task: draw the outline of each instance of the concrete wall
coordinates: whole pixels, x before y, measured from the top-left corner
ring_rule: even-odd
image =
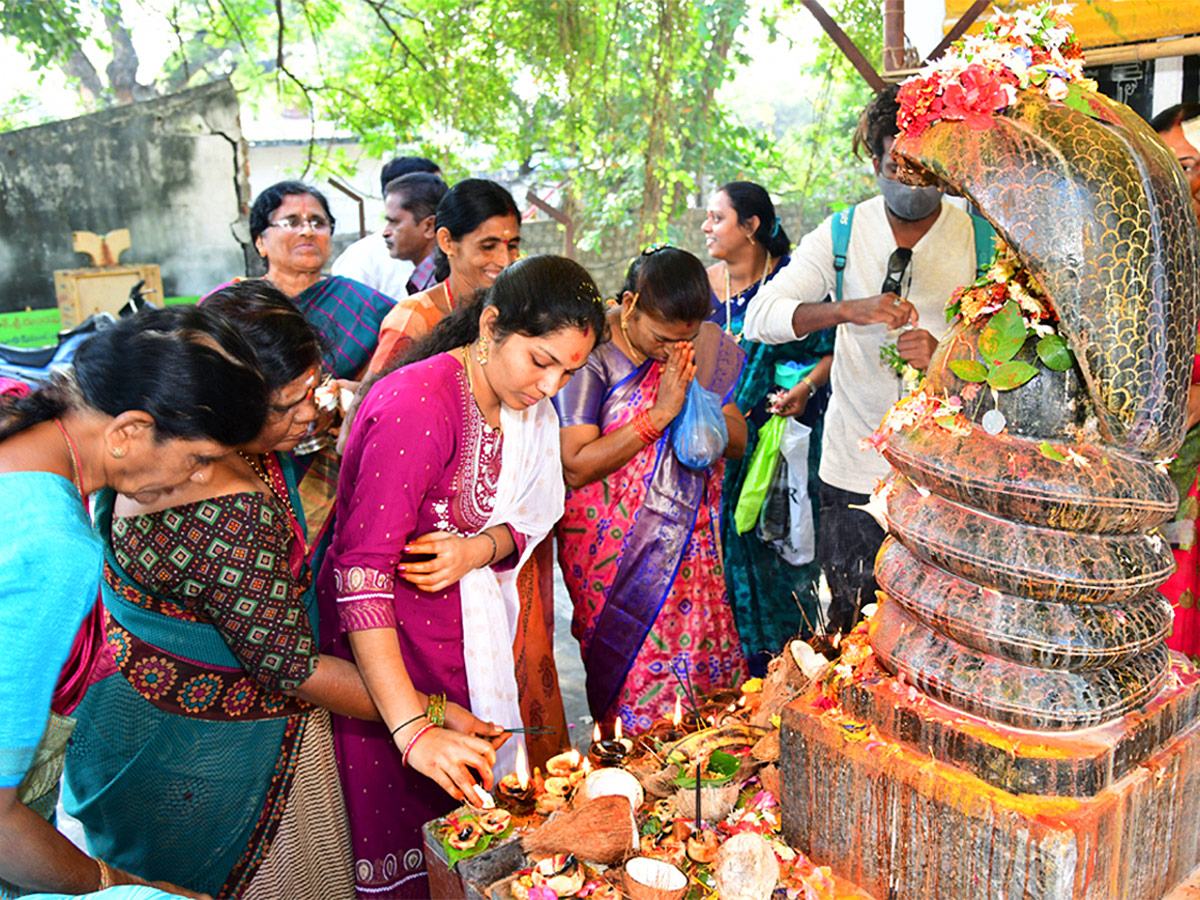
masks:
[[[226,80],[170,96],[0,135],[0,312],[56,305],[51,272],[88,265],[86,257],[72,250],[71,231],[84,230],[102,233],[121,227],[130,228],[132,245],[120,261],[159,263],[167,296],[200,294],[244,271],[242,243],[248,239],[247,208],[249,192],[236,93]]]

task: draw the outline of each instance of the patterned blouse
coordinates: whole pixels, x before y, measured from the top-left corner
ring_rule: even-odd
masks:
[[[131,578],[153,594],[144,594],[155,613],[214,625],[248,673],[267,690],[292,691],[314,674],[319,655],[303,597],[312,578],[306,566],[299,579],[292,575],[289,554],[293,533],[288,517],[271,498],[257,492],[241,492],[183,505],[149,514],[113,519],[112,542],[117,562]]]

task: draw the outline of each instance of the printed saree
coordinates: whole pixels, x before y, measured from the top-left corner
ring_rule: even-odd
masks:
[[[558,530],[559,560],[575,609],[572,632],[580,641],[586,673],[589,705],[595,719],[607,723],[619,716],[626,732],[642,732],[673,707],[676,686],[672,668],[685,668],[697,691],[707,692],[735,684],[744,673],[744,659],[726,595],[718,529],[723,459],[704,472],[686,468],[674,455],[669,434],[642,449],[625,466],[596,482],[568,492],[565,512]],[[594,351],[585,368],[554,398],[562,426],[595,424],[604,435],[621,427],[655,402],[663,364],[651,359],[635,367],[611,342]],[[697,342],[697,380],[728,404],[741,371],[745,354],[712,324],[704,326]]]
[[[103,600],[108,611],[108,640],[120,673],[95,683],[76,712],[79,724],[68,751],[64,806],[83,823],[91,852],[144,878],[166,880],[221,897],[304,896],[338,897],[350,890],[351,863],[348,832],[337,780],[329,715],[280,692],[306,680],[316,662],[315,601],[303,560],[302,526],[262,494],[234,494],[119,521],[136,556],[114,550],[113,494],[104,491],[97,502],[96,525],[107,541]],[[267,458],[270,476],[296,500],[293,481],[272,456]],[[208,612],[218,602],[223,614]]]

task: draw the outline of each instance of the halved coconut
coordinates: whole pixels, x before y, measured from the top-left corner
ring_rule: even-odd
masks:
[[[624,864],[623,881],[625,892],[633,900],[680,900],[686,895],[689,883],[686,874],[675,866],[663,861],[646,857],[633,857]]]
[[[597,797],[610,795],[623,796],[628,799],[633,810],[638,810],[644,801],[644,792],[636,777],[621,768],[602,768],[589,773],[584,782],[583,795],[585,799],[593,799]]]

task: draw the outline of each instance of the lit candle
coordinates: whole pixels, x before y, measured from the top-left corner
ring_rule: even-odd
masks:
[[[618,767],[623,765],[628,755],[631,744],[621,740],[602,740],[598,722],[593,731],[593,742],[589,750],[589,758],[595,768]],[[618,719],[616,735],[619,735],[620,723]]]
[[[497,793],[500,797],[511,810],[516,812],[527,811],[531,807],[534,794],[534,788],[531,782],[527,758],[522,741],[517,746],[515,772],[502,777],[496,787]]]
[[[618,718],[615,722],[614,733],[614,741],[619,744],[625,747],[626,752],[632,752],[633,744],[632,740],[623,738],[621,719]]]
[[[524,791],[528,789],[530,779],[527,759],[523,741],[517,743],[516,754],[515,768],[520,789]]]
[[[675,703],[674,712],[672,720],[675,729],[678,730],[682,723],[681,698],[677,693]]]

